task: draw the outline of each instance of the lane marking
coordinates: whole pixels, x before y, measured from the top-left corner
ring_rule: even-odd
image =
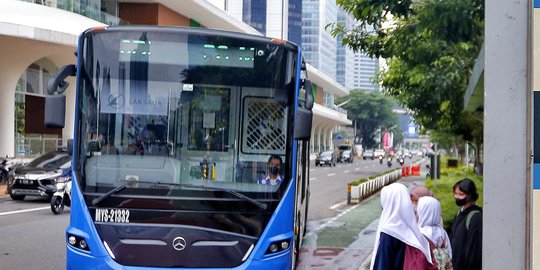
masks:
[[[356,169],[355,167],[355,170],[359,170],[361,169],[357,167]]]
[[[334,174],[336,173],[334,173],[327,174],[328,177],[336,175]]]
[[[343,202],[338,203],[330,207],[329,209],[333,210],[347,203],[345,202],[347,201],[343,201]]]
[[[308,180],[312,181],[317,179],[315,176],[314,178],[311,178]]]
[[[48,207],[30,208],[32,209],[17,210],[13,211],[5,212],[0,213],[0,216],[15,214],[23,213],[28,212],[38,211],[48,209],[50,209],[49,205]]]
[[[344,173],[349,173],[349,170],[345,170]]]

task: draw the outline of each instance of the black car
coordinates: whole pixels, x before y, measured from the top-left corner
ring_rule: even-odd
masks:
[[[318,155],[317,156],[315,160],[315,166],[324,166],[322,165],[336,166],[336,156],[334,152],[332,151],[326,151],[322,152]]]
[[[8,178],[8,190],[10,197],[14,200],[22,200],[27,196],[36,196],[46,198],[50,198],[51,197],[55,187],[56,181],[63,177],[70,177],[71,169],[71,156],[65,151],[60,150],[41,155],[25,165],[17,168],[11,172]]]

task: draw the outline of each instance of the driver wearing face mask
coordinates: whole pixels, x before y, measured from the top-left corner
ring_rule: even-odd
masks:
[[[272,155],[269,159],[267,164],[268,168],[268,172],[266,176],[261,179],[260,179],[259,183],[265,185],[277,185],[281,184],[282,180],[281,176],[279,175],[281,167],[282,162],[281,157],[280,157],[276,155]]]

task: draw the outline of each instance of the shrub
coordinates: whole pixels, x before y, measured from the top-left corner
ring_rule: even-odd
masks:
[[[444,227],[449,232],[454,219],[460,208],[455,203],[453,195],[453,187],[456,182],[464,178],[468,178],[474,181],[475,185],[476,185],[479,196],[477,203],[481,207],[483,203],[483,179],[481,175],[475,175],[472,167],[467,167],[459,164],[457,168],[447,168],[445,163],[441,158],[441,170],[440,179],[434,180],[428,177],[425,182],[425,186],[434,192],[434,196],[438,199],[441,204],[442,210]]]

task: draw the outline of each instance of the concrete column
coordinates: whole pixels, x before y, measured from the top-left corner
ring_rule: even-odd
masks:
[[[532,1],[517,1],[495,0],[486,2],[485,18],[484,121],[484,173],[483,192],[484,196],[483,235],[483,269],[530,269],[531,254],[530,249],[530,221],[531,165],[531,115],[530,111],[531,101],[530,76],[528,62],[531,57],[528,32],[530,28],[529,21],[529,7]]]
[[[316,152],[313,150],[315,149],[314,146],[314,142],[315,134],[313,126],[311,132],[310,147],[310,153]]]
[[[0,156],[4,157],[6,156],[13,157],[15,153],[15,91],[17,83],[20,77],[29,65],[37,59],[31,53],[21,54],[16,46],[12,46],[8,42],[0,51],[0,80],[0,99],[1,103],[0,110]]]
[[[13,157],[15,153],[15,125],[14,121],[15,117],[15,88],[20,75],[16,73],[21,69],[12,69],[0,67],[0,99],[2,102],[2,106],[0,106],[0,156],[4,157],[6,156]]]
[[[322,128],[321,126],[320,132],[321,130],[321,151],[326,151],[326,131],[323,126]]]
[[[321,151],[319,145],[320,147],[320,129],[318,125],[316,125],[311,129],[313,129],[314,135],[313,143],[314,149],[314,151],[318,153],[319,152]]]

